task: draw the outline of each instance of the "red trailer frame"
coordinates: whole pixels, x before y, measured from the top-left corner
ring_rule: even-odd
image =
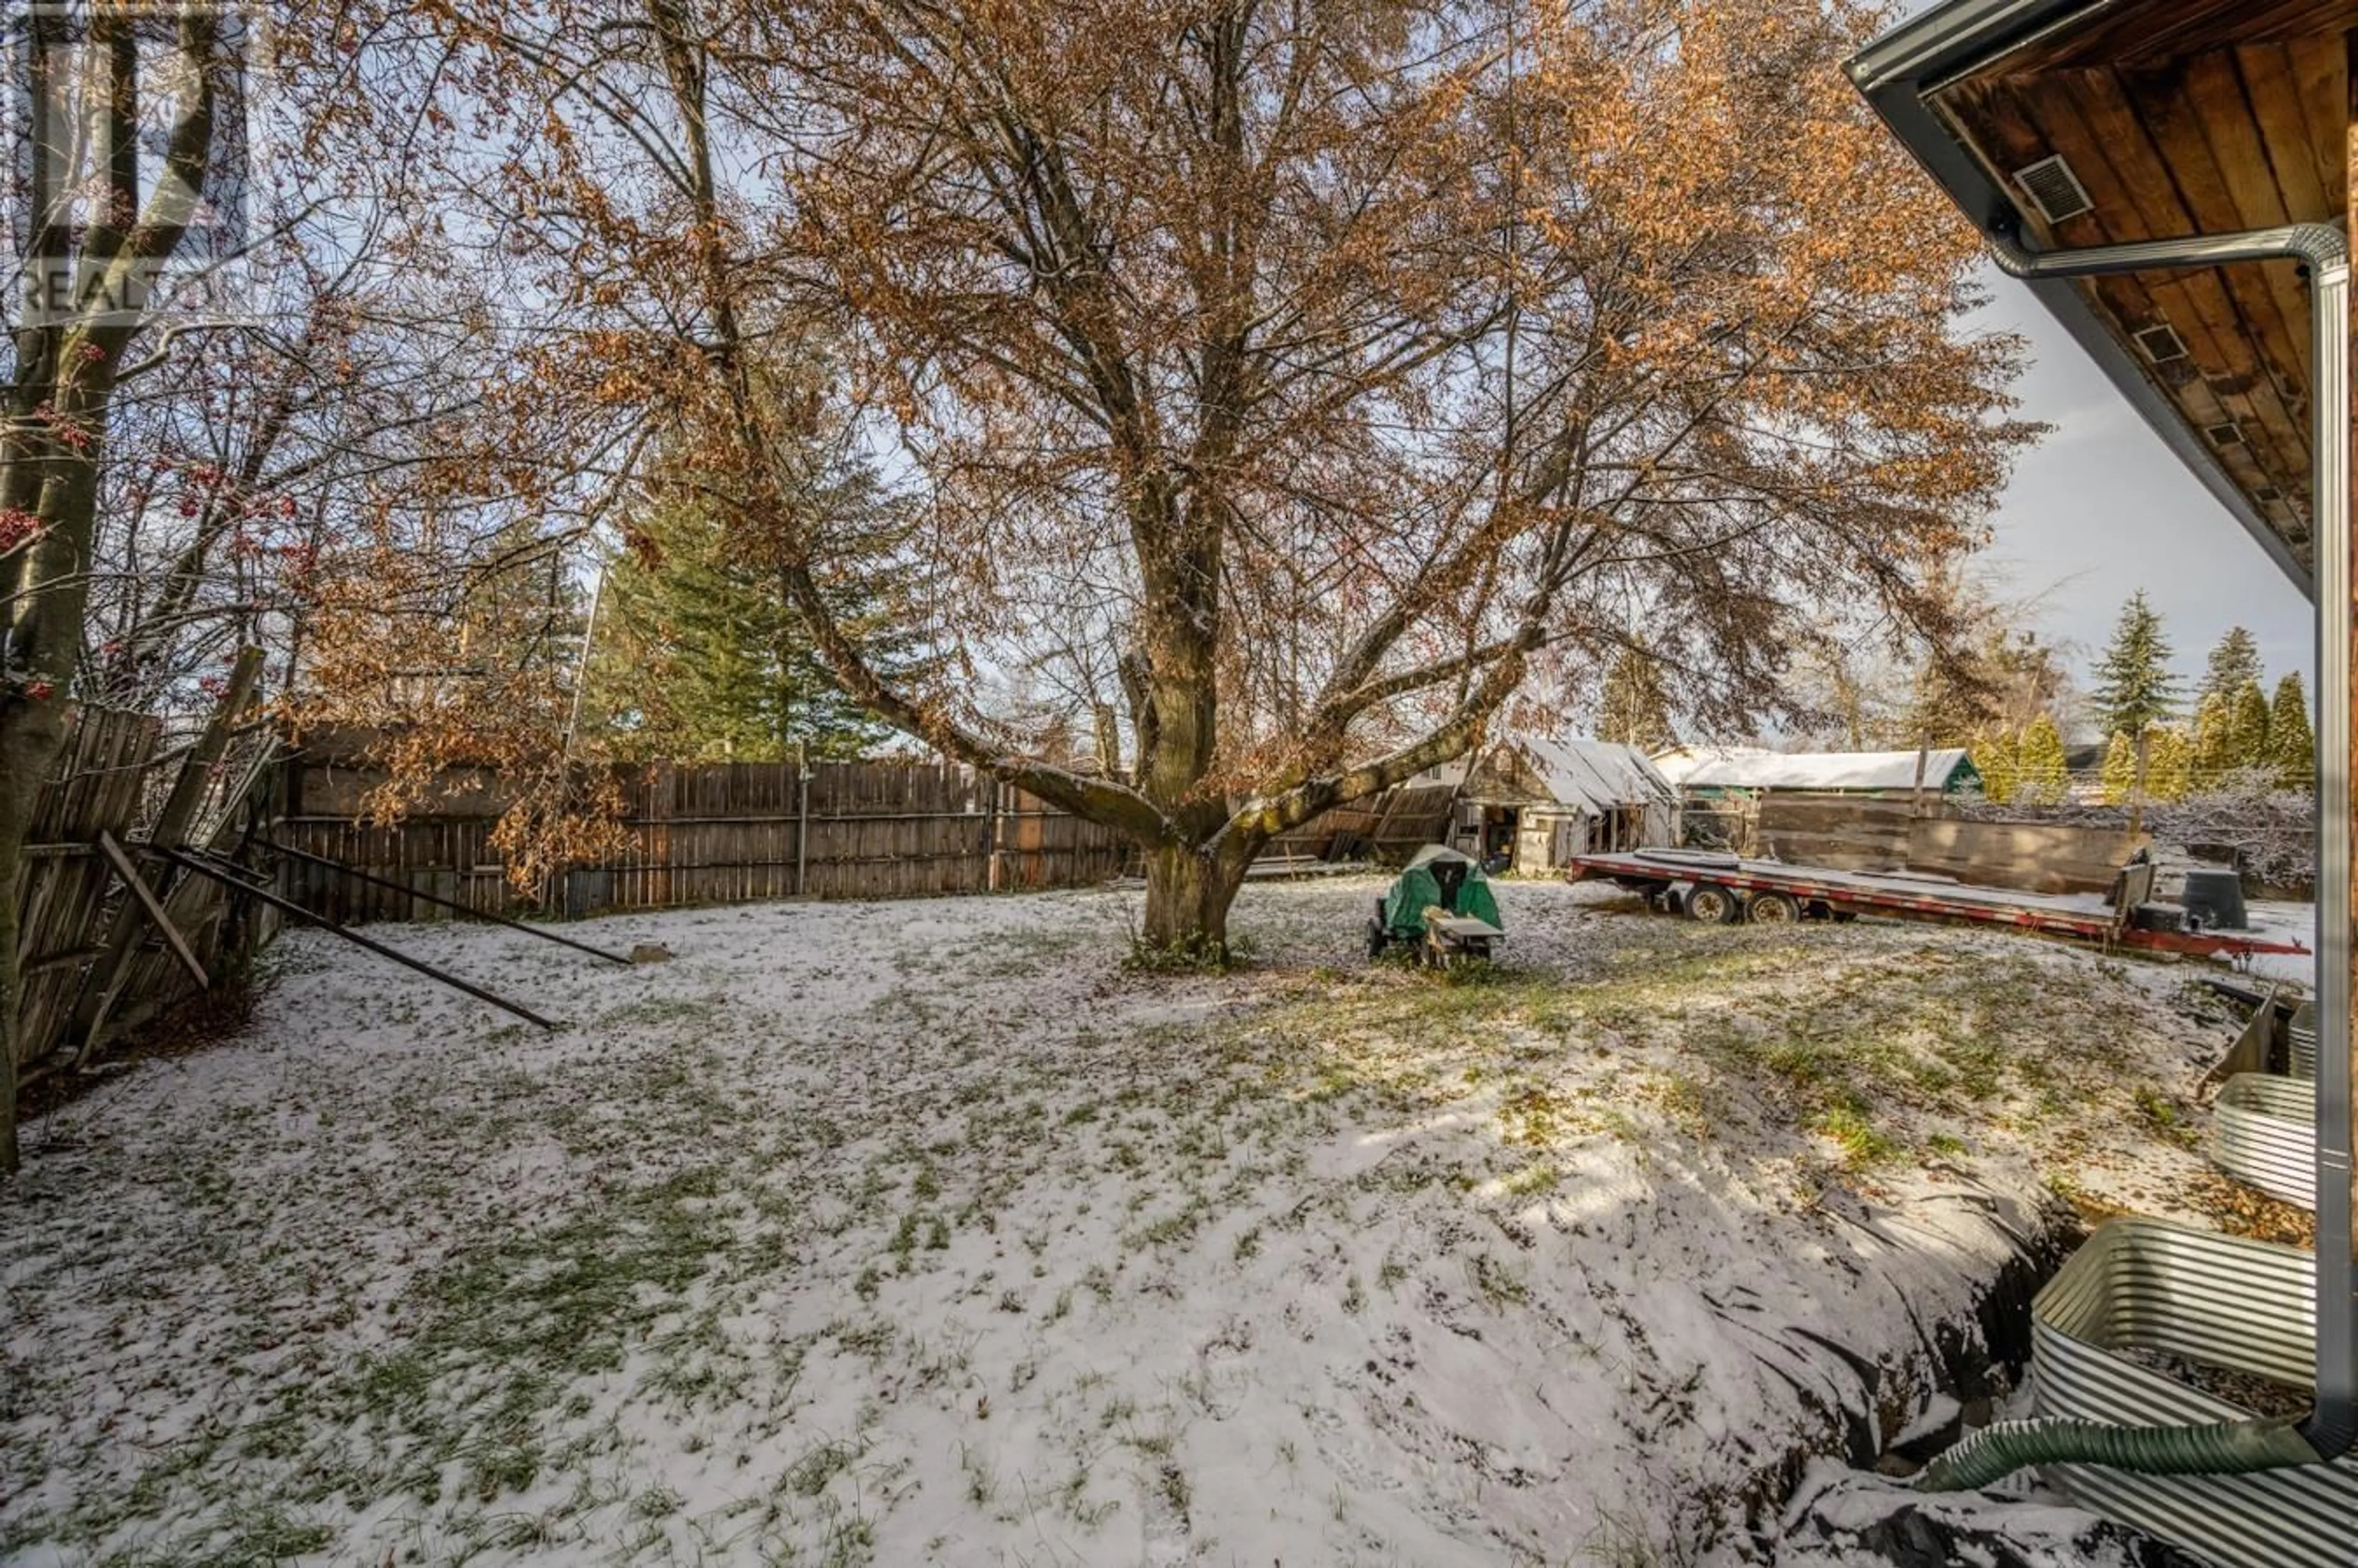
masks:
[[[2138,950],[2237,957],[2261,954],[2308,955],[2305,946],[2220,931],[2162,931],[2136,927],[2130,915],[2144,896],[2124,896],[2115,904],[2090,895],[2036,894],[1891,874],[1846,871],[1696,851],[1664,850],[1573,857],[1566,871],[1566,881],[1606,880],[1645,892],[1651,901],[1680,888],[1724,890],[1734,901],[1736,919],[1761,892],[1783,894],[1803,915],[1852,916],[1862,914],[1958,924],[2004,925],[2064,938]],[[2133,892],[2151,888],[2150,866],[2125,867]]]

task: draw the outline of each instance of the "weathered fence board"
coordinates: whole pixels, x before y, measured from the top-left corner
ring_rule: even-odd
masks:
[[[96,842],[102,831],[129,844],[151,818],[172,783],[174,754],[158,754],[165,736],[158,719],[144,714],[86,708],[75,713],[56,772],[38,795],[25,871],[17,889],[25,983],[20,1003],[19,1072],[35,1076],[80,1043],[74,1038],[76,1011],[93,962],[102,957],[116,908],[126,895]],[[180,957],[149,929],[134,951],[104,1031],[112,1035],[132,1028],[196,989]],[[214,967],[221,954],[226,900],[216,889],[175,889],[160,894],[191,955],[203,966]],[[209,781],[207,800],[221,794],[219,783]],[[209,821],[200,801],[195,818]]]
[[[1927,818],[1909,825],[1908,860],[1910,869],[1951,876],[1961,881],[2041,893],[2107,892],[2121,866],[2136,849],[2149,845],[2148,836],[2115,829],[2059,824]]]
[[[1849,871],[1893,870],[1905,864],[1915,810],[1908,798],[1886,798],[1772,792],[1760,796],[1753,827],[1759,852],[1787,862]]]
[[[571,870],[537,900],[517,893],[490,838],[502,800],[496,780],[473,771],[454,779],[454,789],[391,826],[362,825],[352,818],[382,775],[333,751],[290,761],[287,815],[276,833],[287,845],[491,914],[538,906],[576,918],[614,910],[679,907],[790,898],[883,898],[1096,884],[1123,873],[1135,857],[1125,839],[960,764],[894,762],[674,764],[616,767],[625,847],[607,862]],[[282,870],[290,896],[341,922],[433,920],[444,913],[405,892],[370,886],[327,868],[292,861]]]
[[[1757,797],[1693,802],[1684,808],[1690,842],[1701,838],[1740,852],[1795,864],[1863,872],[1900,870],[1950,877],[1962,882],[2044,893],[2105,892],[2127,856],[2150,839],[2118,829],[2060,824],[1960,818],[1952,804],[1928,795],[1920,812],[1908,796],[1873,796],[1769,792]]]

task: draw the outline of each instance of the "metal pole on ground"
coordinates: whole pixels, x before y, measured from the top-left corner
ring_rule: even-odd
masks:
[[[352,931],[259,885],[219,869],[180,850],[158,847],[151,851],[193,872],[245,893],[355,945],[546,1030],[555,1031],[559,1024],[452,974]]]
[[[596,947],[504,916],[474,908],[460,902],[427,892],[390,879],[380,877],[322,856],[266,838],[260,841],[269,849],[359,881],[363,883],[395,892],[466,916],[513,930],[626,967],[633,962],[629,957]]]

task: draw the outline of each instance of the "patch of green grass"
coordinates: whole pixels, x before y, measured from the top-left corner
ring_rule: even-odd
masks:
[[[157,1560],[183,1568],[250,1568],[321,1552],[335,1533],[306,1521],[303,1509],[330,1500],[407,1495],[430,1504],[460,1498],[481,1505],[530,1489],[552,1465],[542,1445],[549,1422],[569,1407],[568,1384],[621,1369],[632,1350],[646,1346],[729,1243],[717,1173],[698,1167],[654,1184],[607,1190],[542,1228],[501,1228],[468,1244],[417,1281],[392,1316],[403,1337],[325,1377],[288,1382],[237,1424],[210,1425],[114,1491],[92,1487],[68,1516],[40,1521],[44,1538],[94,1545],[129,1519],[155,1515],[177,1489],[190,1487],[235,1527],[225,1540],[212,1524],[151,1542]],[[0,1539],[0,1554],[22,1542]],[[665,1361],[657,1375],[681,1371]]]
[[[1529,1299],[1528,1286],[1505,1264],[1500,1262],[1485,1251],[1474,1254],[1470,1267],[1476,1288],[1494,1309],[1501,1309],[1509,1305],[1521,1305]]]
[[[818,1444],[788,1465],[784,1476],[784,1487],[799,1497],[815,1498],[822,1494],[835,1476],[849,1470],[859,1456],[859,1449],[848,1442],[828,1441]]]
[[[2200,1145],[2201,1136],[2180,1105],[2153,1086],[2146,1085],[2136,1088],[2135,1101],[2140,1117],[2156,1134],[2182,1148],[2192,1149]]]
[[[1525,1166],[1504,1179],[1500,1184],[1503,1194],[1513,1196],[1528,1196],[1553,1190],[1561,1184],[1561,1173],[1552,1162],[1542,1160]]]
[[[1854,1173],[1891,1159],[1899,1152],[1896,1142],[1874,1125],[1865,1106],[1855,1099],[1845,1098],[1823,1110],[1812,1123],[1812,1130],[1833,1141],[1842,1151],[1844,1165]]]

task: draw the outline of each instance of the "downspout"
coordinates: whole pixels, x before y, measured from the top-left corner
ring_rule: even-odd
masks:
[[[2313,375],[2310,410],[2312,526],[2320,719],[2318,726],[2317,1113],[2316,1384],[2313,1408],[2304,1422],[2254,1420],[2187,1426],[2134,1427],[2052,1420],[1997,1423],[1940,1455],[1917,1479],[1920,1490],[1976,1489],[2033,1464],[2086,1463],[2152,1474],[2242,1473],[2334,1461],[2358,1444],[2358,1314],[2354,1314],[2352,1216],[2352,801],[2350,772],[2353,587],[2350,553],[2349,248],[2346,234],[2332,225],[2306,223],[2228,234],[2194,236],[2039,254],[2024,250],[2011,232],[1987,238],[1993,260],[2006,274],[2027,282],[2283,260],[2301,263],[2310,288]]]

